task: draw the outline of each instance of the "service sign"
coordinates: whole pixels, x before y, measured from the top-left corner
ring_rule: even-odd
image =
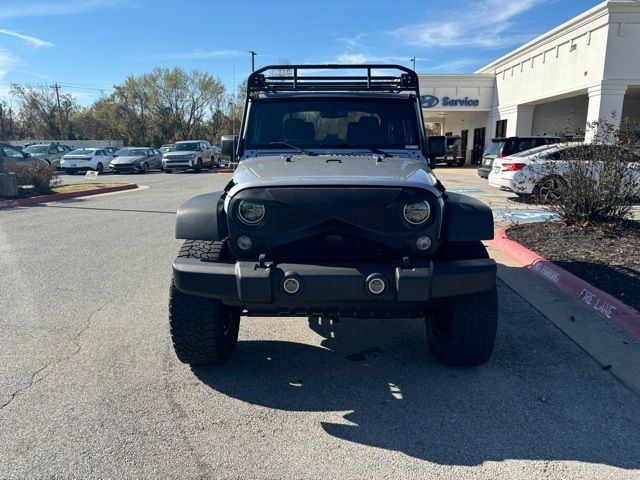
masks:
[[[471,98],[467,97],[461,98],[452,98],[448,96],[445,96],[441,99],[434,95],[423,95],[420,97],[422,108],[433,108],[439,105],[443,107],[480,107],[480,100],[476,98]]]

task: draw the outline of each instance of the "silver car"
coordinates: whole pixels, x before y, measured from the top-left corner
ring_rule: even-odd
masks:
[[[150,169],[155,169],[162,170],[162,155],[158,150],[147,147],[129,147],[116,151],[114,160],[110,163],[110,168],[113,173],[148,173]]]
[[[183,141],[175,143],[168,152],[164,153],[162,161],[165,173],[169,173],[174,170],[182,170],[193,169],[198,173],[204,168],[212,169],[214,165],[214,158],[209,142],[202,140],[194,140],[192,141]]]
[[[55,143],[45,143],[43,144],[38,144],[30,145],[24,148],[23,152],[29,153],[33,157],[38,157],[54,167],[59,168],[62,157],[71,151],[69,147]]]

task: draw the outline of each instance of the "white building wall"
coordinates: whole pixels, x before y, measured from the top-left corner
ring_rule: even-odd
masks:
[[[579,96],[536,105],[533,116],[532,135],[544,135],[567,134],[574,135],[583,134],[586,123],[588,103],[588,95]]]
[[[540,115],[537,120],[529,116],[530,110],[522,107],[588,94],[588,104],[585,123],[602,119],[614,119],[610,113],[615,110],[619,119],[629,85],[640,83],[640,63],[638,59],[638,49],[640,45],[640,2],[633,0],[609,0],[543,35],[478,71],[478,73],[493,73],[496,78],[494,101],[491,120],[491,135],[495,134],[495,120],[508,119],[507,134],[526,134],[530,124],[532,133],[540,128]]]

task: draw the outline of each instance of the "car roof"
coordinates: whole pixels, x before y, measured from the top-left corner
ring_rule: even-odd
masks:
[[[543,145],[532,149],[526,150],[510,155],[504,158],[508,158],[515,157],[519,158],[523,158],[537,155],[544,152],[548,152],[550,153],[568,148],[574,147],[583,144],[583,142],[566,142],[562,143],[547,145]]]
[[[500,137],[492,138],[491,141],[494,142],[499,142],[511,140],[526,139],[561,139],[561,137],[557,136],[543,135],[539,135],[541,136],[518,136],[504,137]]]
[[[175,144],[188,143],[193,143],[204,142],[208,142],[205,140],[187,140],[185,141],[180,141],[175,143]]]

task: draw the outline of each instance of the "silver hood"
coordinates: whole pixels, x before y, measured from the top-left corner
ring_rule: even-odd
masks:
[[[320,155],[316,156],[300,155],[275,155],[248,158],[240,162],[233,177],[235,185],[229,192],[229,197],[246,188],[308,185],[306,186],[355,186],[362,185],[371,186],[410,187],[428,189],[439,195],[438,191],[434,188],[437,180],[424,160],[395,157],[382,158],[372,155]],[[291,161],[285,161],[288,156]]]
[[[112,166],[114,164],[130,164],[143,159],[147,157],[143,156],[116,156],[111,162]]]

